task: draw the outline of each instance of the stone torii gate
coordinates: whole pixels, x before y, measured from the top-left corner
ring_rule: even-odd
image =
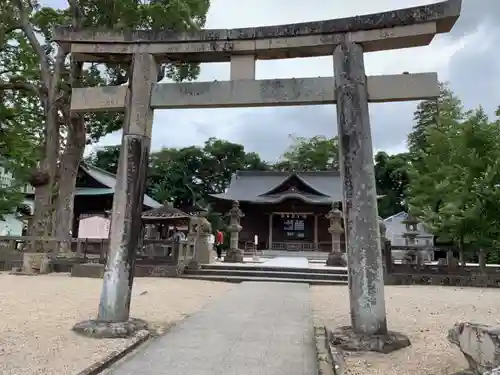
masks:
[[[125,111],[126,115],[113,206],[110,242],[97,321],[106,324],[111,322],[128,324],[135,252],[140,234],[140,216],[152,127],[154,109],[286,106],[321,104],[336,104],[340,152],[341,174],[343,181],[344,216],[348,258],[351,319],[353,332],[368,335],[387,334],[382,261],[379,237],[373,155],[368,103],[422,100],[439,97],[437,74],[430,73],[373,76],[365,77],[364,53],[428,45],[436,34],[449,32],[458,18],[461,10],[461,0],[449,0],[440,3],[368,15],[314,22],[251,28],[206,30],[190,33],[177,33],[170,31],[112,31],[89,29],[55,28],[54,38],[73,58],[83,62],[127,62],[131,64],[131,74],[128,86],[81,88],[73,88],[71,106],[72,112]],[[278,59],[332,55],[332,77],[255,80],[255,61],[259,59]],[[230,62],[230,80],[221,82],[156,83],[159,63],[176,62]]]

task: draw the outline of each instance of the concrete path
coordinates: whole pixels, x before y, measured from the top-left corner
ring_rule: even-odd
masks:
[[[281,267],[300,268],[308,268],[309,264],[308,259],[304,257],[289,257],[279,256],[269,260],[261,264],[263,266]]]
[[[302,284],[268,283],[241,283],[224,296],[208,304],[204,309],[180,322],[165,335],[148,343],[129,358],[115,367],[110,373],[116,375],[256,375],[317,375],[317,367],[312,318],[308,285]]]

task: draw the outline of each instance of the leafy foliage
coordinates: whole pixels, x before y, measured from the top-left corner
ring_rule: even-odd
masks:
[[[411,163],[410,176],[410,208],[414,214],[420,217],[429,229],[442,239],[452,241],[461,248],[470,248],[490,250],[490,256],[498,257],[500,248],[498,241],[500,234],[500,152],[498,146],[500,139],[500,124],[498,120],[491,122],[482,108],[465,112],[462,108],[459,100],[455,98],[451,92],[447,90],[444,94],[449,100],[445,102],[446,110],[441,112],[438,121],[426,124],[425,137],[420,140],[425,146],[420,150],[415,150],[414,154],[416,161]],[[422,119],[429,114],[419,112]]]
[[[182,148],[165,148],[151,154],[148,178],[148,193],[158,201],[163,202],[167,201],[171,202],[177,207],[189,206],[197,202],[204,204],[208,203],[209,194],[222,193],[228,187],[232,174],[239,170],[264,170],[269,167],[256,153],[246,153],[242,145],[212,138],[205,142],[203,147],[193,146]],[[100,150],[90,156],[86,161],[94,165],[115,174],[119,156],[119,146],[110,146]]]
[[[96,142],[104,135],[123,127],[123,115],[114,113],[95,113],[75,116],[70,114],[69,108],[72,88],[82,86],[120,85],[128,82],[129,68],[126,64],[114,63],[103,66],[94,64],[84,65],[66,56],[64,51],[52,42],[52,30],[54,26],[65,25],[76,28],[95,27],[124,30],[139,29],[187,31],[203,27],[210,4],[209,0],[156,0],[148,1],[126,0],[120,1],[94,0],[68,0],[68,6],[62,9],[43,7],[37,0],[5,0],[0,6],[0,96],[11,95],[31,95],[32,105],[37,108],[40,117],[37,121],[38,137],[31,145],[32,150],[40,148],[40,153],[34,153],[39,176],[43,175],[42,183],[36,190],[33,235],[51,235],[54,209],[57,223],[56,235],[69,236],[69,224],[72,216],[72,205],[76,172],[86,143]],[[189,80],[195,79],[199,72],[199,64],[172,62],[162,66],[158,79]],[[24,124],[15,118],[11,122],[9,143],[20,134]],[[16,106],[15,110],[21,112],[29,110],[24,106]],[[19,156],[9,153],[8,160]],[[13,103],[20,103],[17,97],[12,97]],[[2,131],[4,136],[6,125],[2,124]],[[24,113],[17,117],[28,117]]]
[[[338,141],[337,137],[329,138],[322,136],[315,136],[311,138],[297,137],[291,136],[292,144],[286,152],[282,155],[281,159],[274,167],[275,169],[285,171],[299,170],[306,171],[314,171],[337,170],[339,166],[338,149]]]
[[[414,114],[414,124],[412,132],[408,135],[408,146],[411,153],[415,155],[424,150],[428,146],[427,137],[429,129],[437,125],[438,121],[440,126],[452,126],[457,122],[462,120],[464,115],[462,103],[445,83],[440,83],[440,97],[436,100],[425,100],[419,103]]]
[[[408,171],[410,156],[408,153],[404,153],[393,155],[389,155],[384,152],[378,152],[375,157],[375,175],[377,190],[377,194],[383,196],[378,202],[379,216],[385,218],[406,210],[407,197],[406,192],[409,181]]]
[[[98,149],[95,153],[91,154],[88,158],[86,158],[85,162],[113,174],[117,173],[119,159],[120,153],[120,146],[106,146],[101,149]]]
[[[39,71],[32,71],[33,61],[37,61],[35,54],[26,52],[26,41],[18,35],[8,43],[0,36],[0,84],[12,89],[0,91],[0,166],[5,170],[7,175],[11,175],[15,178],[9,183],[0,181],[0,216],[10,213],[23,208],[22,202],[24,198],[23,189],[27,182],[29,173],[35,166],[40,154],[41,125],[43,124],[43,115],[38,98],[30,86],[39,79]],[[5,76],[6,72],[12,71],[14,68],[23,75],[24,82],[13,76],[8,83]]]

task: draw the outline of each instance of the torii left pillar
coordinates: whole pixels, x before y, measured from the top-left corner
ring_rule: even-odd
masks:
[[[136,255],[141,233],[141,217],[151,139],[153,112],[150,103],[152,86],[157,82],[158,66],[152,54],[138,53],[133,55],[129,85],[126,101],[125,117],[119,163],[114,194],[108,254],[103,277],[103,284],[97,319],[76,324],[74,328],[77,332],[83,333],[91,328],[94,336],[105,337],[120,337],[127,336],[138,330],[146,328],[146,323],[137,319],[130,319],[130,306]]]

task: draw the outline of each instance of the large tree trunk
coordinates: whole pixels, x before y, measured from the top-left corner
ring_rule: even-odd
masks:
[[[56,207],[56,227],[55,229],[56,237],[61,240],[60,252],[66,253],[70,253],[71,239],[72,237],[70,231],[72,229],[74,209],[74,195],[77,176],[80,162],[83,156],[86,140],[86,132],[84,119],[83,115],[71,113],[70,108],[70,99],[65,102],[67,107],[62,110],[64,118],[68,126],[66,143],[60,164],[59,175],[58,197]],[[83,68],[83,63],[77,62],[72,59],[70,76],[71,88],[80,87]],[[78,26],[78,9],[74,0],[71,4],[74,15],[74,23]]]
[[[478,256],[478,260],[480,272],[482,274],[486,274],[486,254],[485,250],[481,248],[479,251]]]
[[[61,240],[59,251],[67,254],[70,250],[72,236],[70,232],[72,228],[73,220],[74,198],[75,188],[79,165],[84,152],[86,137],[84,125],[82,119],[78,118],[72,120],[72,125],[68,128],[67,142],[61,160],[59,170],[59,187],[56,208],[55,231],[56,238]]]
[[[35,187],[34,214],[31,222],[30,235],[39,238],[51,238],[53,235],[53,193],[56,176],[59,144],[59,130],[57,113],[55,109],[48,108],[47,115],[47,121],[45,130],[44,149],[44,156],[37,171],[32,177],[30,182]],[[53,242],[47,242],[39,240],[31,243],[29,252],[50,252],[53,247]]]

